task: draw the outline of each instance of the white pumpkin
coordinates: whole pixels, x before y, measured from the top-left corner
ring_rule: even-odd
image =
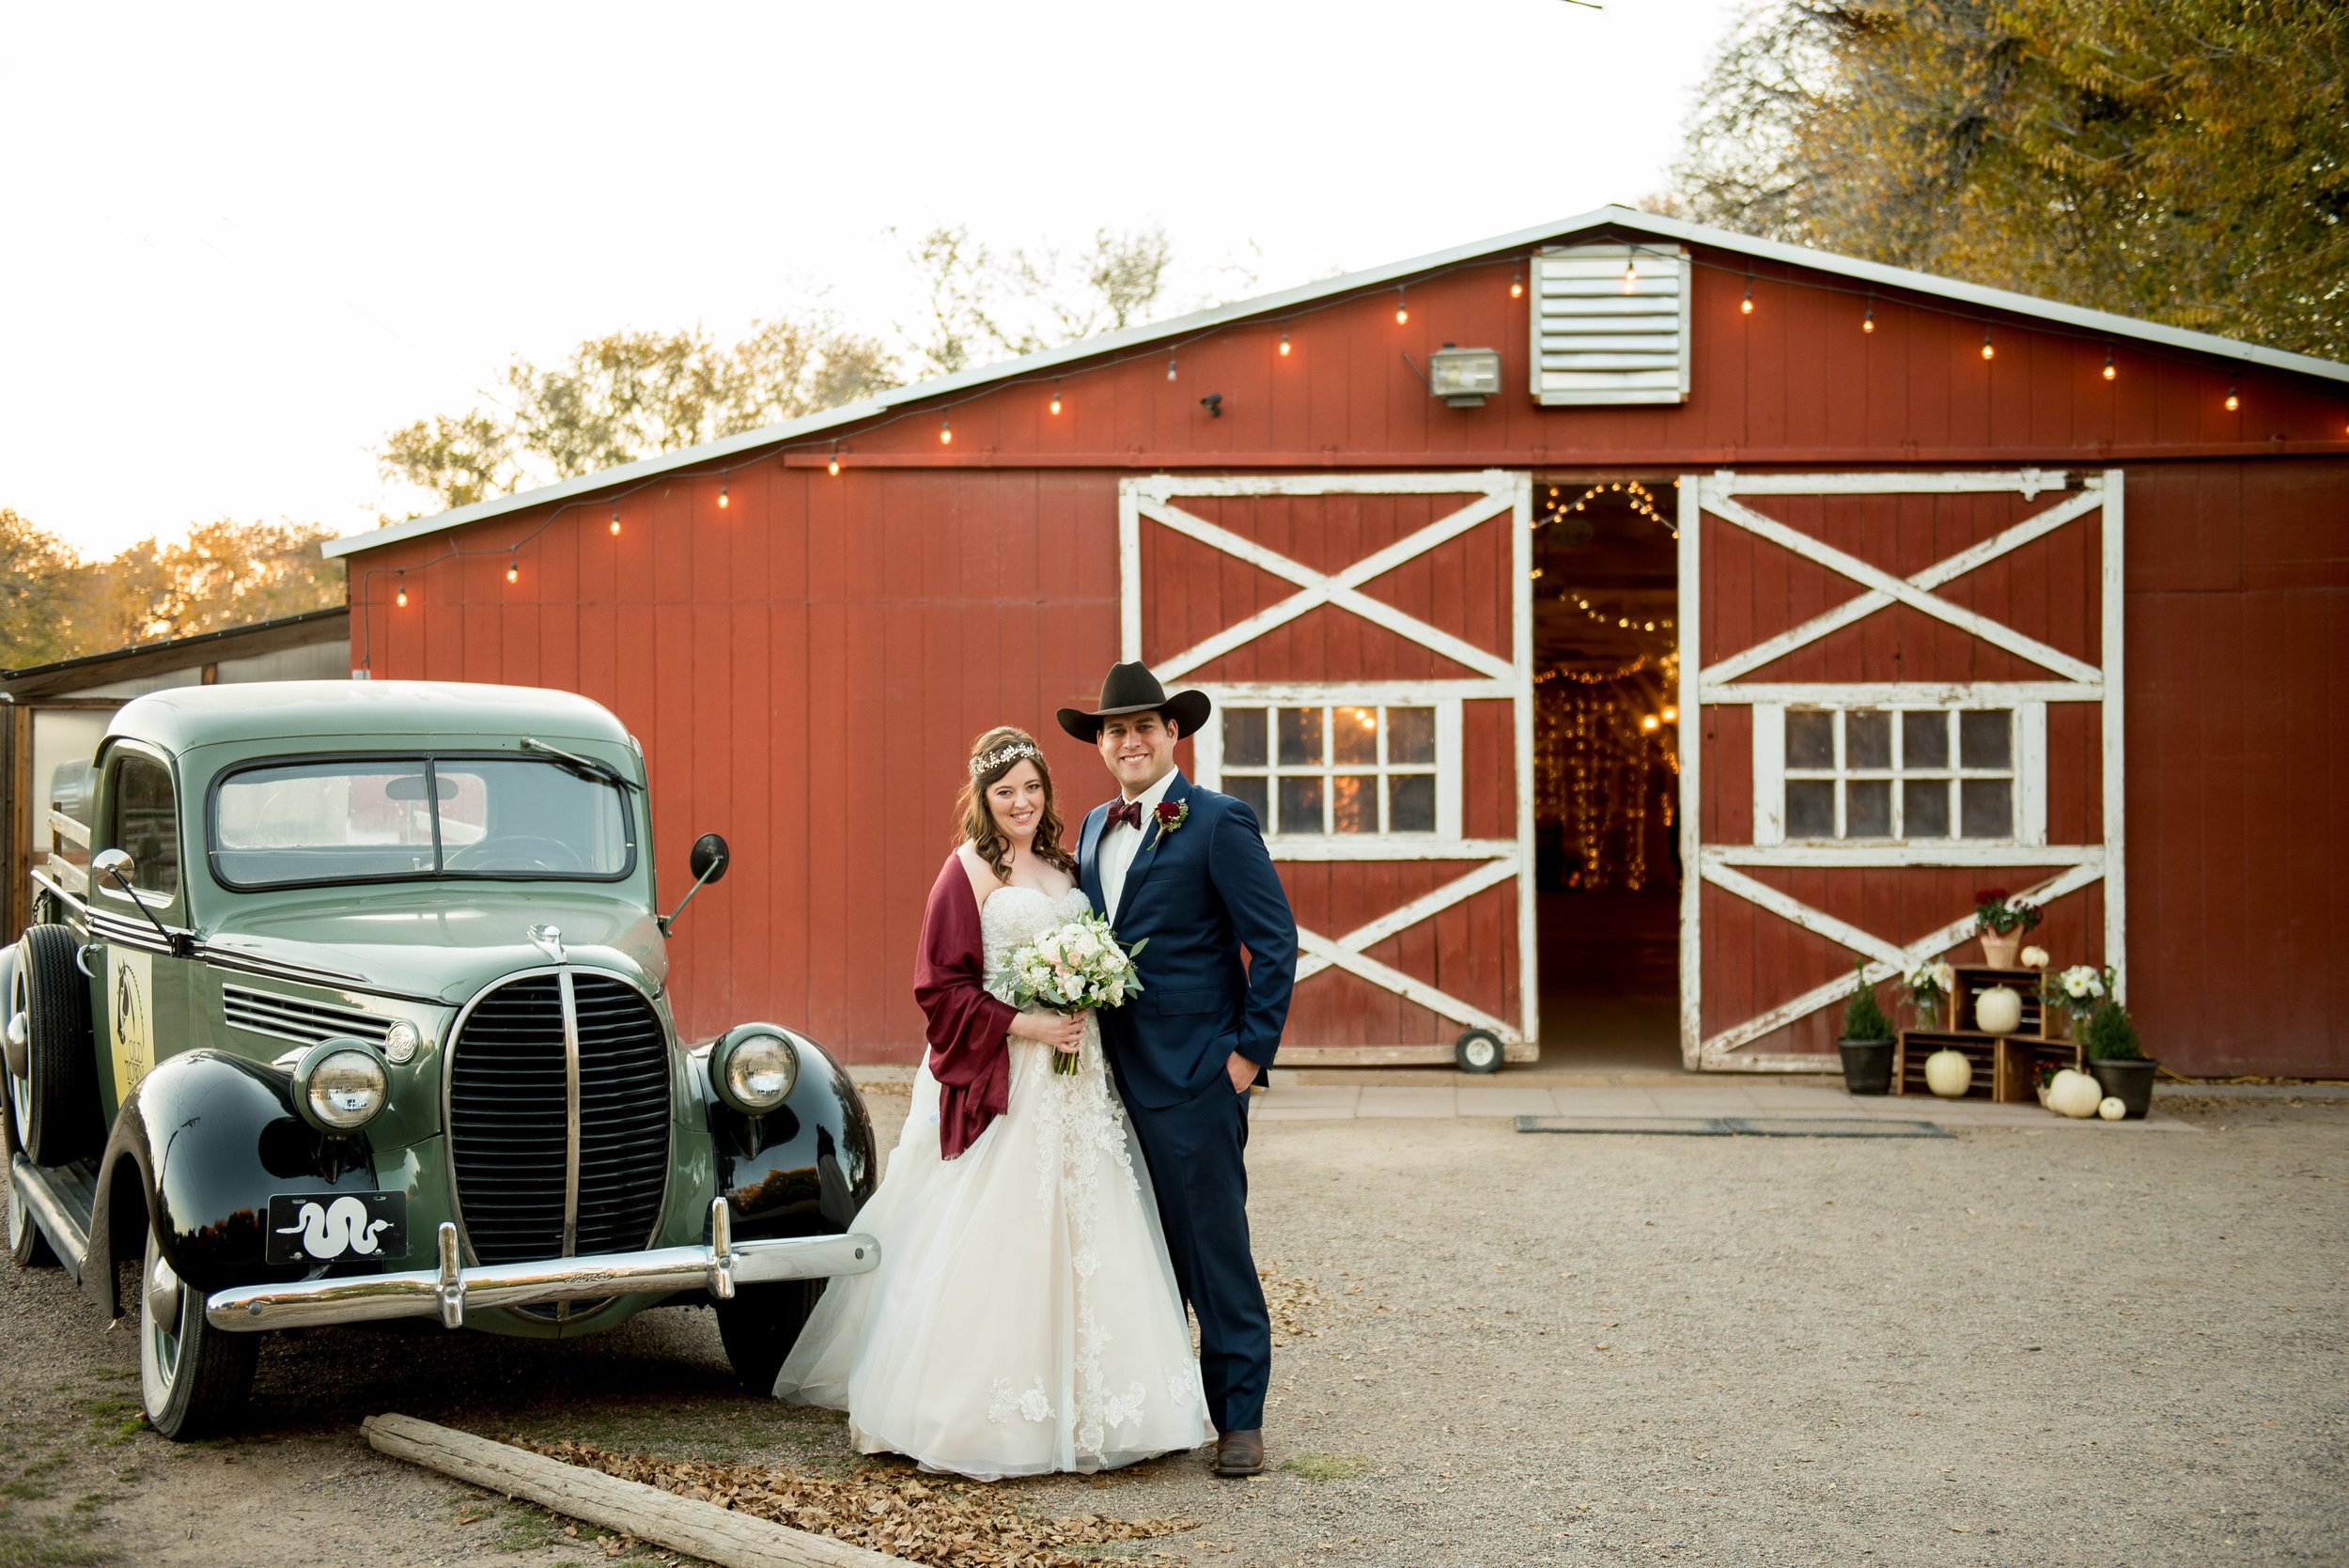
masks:
[[[2126,1108],[2124,1102],[2116,1096],[2106,1096],[2099,1105],[2097,1114],[2102,1119],[2108,1121],[2120,1121],[2126,1117]]]
[[[2087,1119],[2096,1116],[2103,1097],[2101,1087],[2091,1075],[2073,1069],[2066,1069],[2058,1073],[2048,1088],[2048,1107],[2059,1114],[2075,1119]]]
[[[1925,1061],[1924,1073],[1928,1089],[1936,1095],[1947,1098],[1957,1098],[1965,1095],[1970,1085],[1973,1070],[1972,1061],[1963,1053],[1948,1048],[1932,1053]]]
[[[1999,986],[1987,988],[1977,997],[1975,1002],[1976,1024],[1981,1031],[1997,1035],[2012,1034],[2019,1028],[2022,1018],[2022,998],[2013,987]]]

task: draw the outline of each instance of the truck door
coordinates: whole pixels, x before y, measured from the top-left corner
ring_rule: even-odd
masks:
[[[133,858],[129,893],[109,877],[92,877],[88,893],[92,936],[103,942],[104,963],[89,965],[101,1093],[110,1126],[122,1102],[159,1058],[186,1040],[190,960],[175,957],[157,925],[173,934],[188,931],[190,921],[183,863],[181,813],[172,768],[165,757],[133,742],[116,741],[103,762],[94,848],[121,848]]]

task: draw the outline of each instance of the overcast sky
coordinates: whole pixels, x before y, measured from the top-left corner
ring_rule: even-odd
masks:
[[[346,533],[424,504],[381,479],[370,449],[398,425],[474,406],[513,353],[550,362],[590,334],[703,324],[721,335],[817,298],[874,329],[907,319],[915,298],[904,238],[952,222],[998,245],[1082,242],[1097,225],[1164,225],[1195,291],[1216,263],[1244,261],[1264,291],[1641,197],[1659,188],[1694,85],[1735,0],[1455,0],[1413,6],[998,4],[529,6],[19,7],[0,55],[0,149],[8,230],[0,250],[0,502],[94,555],[213,518],[320,520]]]

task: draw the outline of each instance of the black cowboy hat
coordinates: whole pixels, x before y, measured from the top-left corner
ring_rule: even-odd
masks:
[[[1113,664],[1102,684],[1097,711],[1090,712],[1075,708],[1059,708],[1056,716],[1061,726],[1073,737],[1089,742],[1097,739],[1102,719],[1156,710],[1174,723],[1181,736],[1191,736],[1204,724],[1211,710],[1211,701],[1204,691],[1188,690],[1169,697],[1160,682],[1143,662]]]

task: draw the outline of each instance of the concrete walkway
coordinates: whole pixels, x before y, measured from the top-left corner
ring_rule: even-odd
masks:
[[[1554,1087],[1501,1083],[1488,1086],[1397,1087],[1377,1085],[1275,1084],[1251,1109],[1256,1120],[1322,1120],[1543,1116],[1850,1117],[1888,1120],[1926,1120],[1946,1127],[2087,1128],[2127,1132],[2199,1130],[2156,1110],[2144,1121],[2071,1121],[2033,1105],[1998,1105],[1982,1099],[1942,1100],[1926,1096],[1855,1096],[1841,1088],[1758,1083],[1717,1083],[1688,1087]]]

